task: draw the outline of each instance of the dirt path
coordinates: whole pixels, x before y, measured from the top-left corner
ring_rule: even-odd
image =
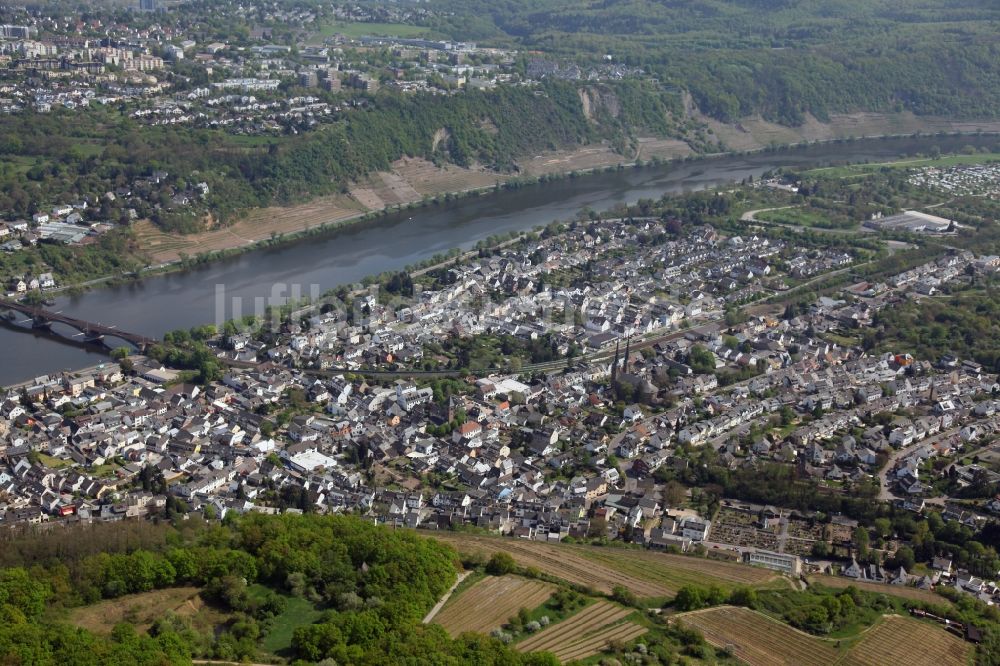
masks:
[[[429,624],[446,603],[461,582],[473,572],[470,571],[463,571],[458,577],[456,581],[452,586],[422,620],[422,624]]]

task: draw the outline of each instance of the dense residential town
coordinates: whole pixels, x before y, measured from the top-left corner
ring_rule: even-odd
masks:
[[[967,460],[1000,454],[990,442],[1000,428],[997,376],[969,359],[916,360],[905,350],[868,354],[852,338],[888,307],[933,296],[942,287],[995,274],[1000,259],[959,250],[874,283],[854,283],[805,307],[775,311],[766,300],[859,261],[856,250],[800,246],[763,235],[726,235],[706,225],[664,235],[654,218],[598,216],[436,267],[350,294],[351,308],[306,305],[271,329],[230,325],[208,342],[227,367],[220,379],[199,387],[151,356],[134,355],[78,373],[38,378],[6,393],[0,405],[0,494],[4,525],[109,521],[185,512],[356,512],[388,525],[433,529],[479,529],[534,540],[620,539],[660,550],[702,552],[792,574],[822,570],[864,580],[925,587],[949,585],[991,601],[998,588],[989,580],[943,565],[923,575],[859,565],[858,521],[716,497],[676,482],[704,462],[735,473],[768,464],[782,465],[836,493],[875,485],[878,497],[915,513],[940,510],[942,519],[976,527],[1000,512],[998,501],[978,508],[952,503],[949,495],[970,484],[995,482],[999,475]],[[499,343],[498,357],[470,358],[468,348]],[[903,544],[885,542],[887,557]]]
[[[297,27],[294,33],[279,41],[277,29],[253,28],[249,37],[227,41],[193,39],[197,17],[185,16],[183,20],[158,20],[160,13],[126,12],[85,20],[55,19],[40,11],[8,8],[4,18],[20,24],[0,26],[0,62],[5,64],[0,111],[11,113],[126,105],[130,116],[147,125],[186,124],[202,127],[225,127],[240,134],[294,133],[366,104],[361,93],[373,93],[384,87],[406,92],[428,91],[451,95],[463,89],[484,89],[511,82],[528,84],[549,77],[571,80],[612,80],[644,76],[642,69],[615,64],[610,54],[602,66],[584,67],[535,56],[525,60],[514,50],[480,47],[473,43],[417,38],[371,36],[364,33],[369,16],[343,13],[337,5],[330,5],[331,14],[323,18],[335,27],[312,25],[320,18],[314,11],[291,17],[282,12],[251,17],[258,7],[226,16],[226,20]],[[200,6],[192,11],[213,16],[224,12]],[[295,90],[314,94],[289,95]]]
[[[856,0],[838,2],[486,0],[85,0],[0,6],[0,665],[221,664],[600,666],[902,664],[909,666],[1000,666],[1000,98],[997,2]]]
[[[583,67],[509,49],[479,47],[473,43],[418,38],[369,36],[367,26],[377,33],[382,21],[413,22],[432,10],[376,11],[343,3],[293,11],[276,4],[215,8],[202,6],[168,7],[152,0],[120,11],[95,11],[88,18],[64,16],[48,10],[0,6],[0,113],[23,115],[65,113],[94,120],[108,114],[126,119],[144,129],[171,126],[226,133],[246,140],[246,147],[274,145],[256,142],[285,138],[337,123],[373,107],[375,93],[453,95],[505,85],[532,87],[547,79],[591,81],[649,80],[641,69],[617,64],[611,55],[601,65]],[[22,258],[40,242],[72,246],[96,245],[109,231],[127,232],[133,223],[149,219],[172,230],[180,219],[190,230],[215,215],[208,174],[143,164],[138,177],[115,177],[91,189],[69,184],[70,197],[37,188],[18,191],[20,209],[0,211],[0,257]],[[118,150],[86,145],[72,150],[77,157],[115,161]],[[205,32],[199,20],[220,22],[233,38],[219,41],[217,32]],[[25,166],[29,180],[41,181],[54,175],[37,163]],[[0,279],[13,285],[36,276],[13,273]]]
[[[357,514],[389,527],[485,531],[533,541],[613,542],[742,562],[793,576],[822,572],[866,582],[936,589],[947,586],[990,603],[1000,600],[1000,575],[972,562],[913,555],[916,544],[873,530],[850,517],[726,496],[725,480],[778,468],[834,497],[858,494],[974,532],[1000,516],[1000,497],[970,504],[966,491],[999,486],[1000,386],[994,369],[954,355],[917,359],[908,348],[873,350],[863,336],[887,310],[948,294],[952,288],[995,279],[1000,257],[954,248],[899,272],[825,291],[798,306],[786,298],[875,261],[874,244],[789,239],[747,213],[738,232],[623,207],[605,216],[592,213],[418,270],[380,277],[367,287],[342,288],[322,302],[288,304],[280,318],[239,312],[197,332],[218,371],[198,384],[188,366],[147,348],[84,371],[37,378],[0,394],[0,526],[54,526],[167,516],[305,512]],[[259,22],[298,26],[292,35],[254,28],[249,40],[190,40],[182,22],[160,23],[155,0],[144,0],[135,23],[115,18],[59,23],[20,9],[0,31],[1,111],[12,114],[118,111],[140,127],[181,126],[242,136],[251,150],[258,139],[299,134],[368,110],[379,90],[451,96],[506,85],[540,88],[543,82],[648,79],[641,68],[618,64],[611,53],[592,66],[468,43],[309,30],[319,15],[275,9]],[[153,165],[138,178],[119,178],[103,195],[32,202],[29,215],[0,220],[0,251],[13,256],[40,243],[90,246],[114,228],[169,214],[204,215],[213,188],[200,172],[172,173]],[[951,237],[970,226],[915,209],[883,215],[884,206],[851,222],[877,234],[903,234],[887,252],[914,247],[919,236]],[[906,182],[917,189],[955,197],[996,195],[994,163],[911,170]],[[3,276],[7,297],[41,300],[63,286],[48,269]],[[754,196],[808,197],[808,183],[779,173],[747,188]],[[360,8],[333,6],[333,19],[347,25],[413,17],[368,15]],[[180,331],[163,341],[181,347],[194,333]],[[722,191],[706,207],[726,210]]]
[[[1000,194],[1000,167],[996,164],[973,164],[969,165],[959,165],[947,168],[939,167],[931,167],[919,169],[909,178],[909,182],[915,186],[931,188],[948,194],[955,195],[994,196]]]

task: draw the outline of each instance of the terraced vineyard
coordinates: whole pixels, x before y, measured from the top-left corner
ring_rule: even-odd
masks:
[[[972,648],[970,644],[943,629],[909,617],[889,616],[866,633],[850,652],[843,664],[851,666],[881,666],[885,664],[905,664],[909,666],[961,666],[969,663]]]
[[[744,608],[723,606],[680,615],[675,618],[686,626],[698,629],[709,643],[718,647],[730,649],[735,657],[752,666],[829,666],[837,661],[839,653],[832,643],[806,634],[761,614]],[[900,662],[881,662],[887,664]]]
[[[641,598],[655,598],[673,596],[679,588],[687,584],[714,584],[727,588],[737,585],[754,585],[764,583],[774,578],[774,574],[767,570],[726,562],[638,550],[554,544],[516,539],[449,533],[438,533],[433,537],[452,544],[458,551],[477,553],[487,557],[498,551],[507,551],[522,566],[534,567],[550,575],[609,594],[615,586],[623,586]]]
[[[467,169],[448,164],[438,166],[424,159],[405,157],[393,163],[393,172],[406,181],[411,187],[422,195],[435,195],[447,192],[459,192],[474,188],[490,187],[497,182],[509,181],[510,175],[477,169]]]
[[[522,608],[530,610],[537,607],[547,600],[555,589],[553,585],[516,576],[488,576],[465,590],[458,596],[450,600],[434,619],[435,623],[439,624],[453,637],[467,631],[486,633],[501,626]]]
[[[548,651],[564,662],[584,658],[599,653],[612,641],[626,642],[645,634],[649,629],[636,623],[622,620],[636,611],[607,602],[601,601],[586,608],[572,617],[541,632],[517,644],[516,648],[522,652]]]
[[[620,585],[627,588],[640,597],[657,597],[670,595],[671,589],[652,581],[621,573],[609,567],[582,557],[567,547],[514,539],[483,537],[459,534],[441,534],[434,537],[449,543],[462,552],[478,553],[487,557],[498,551],[508,552],[521,566],[534,567],[546,573],[580,585],[588,586],[605,593],[610,593],[613,587]]]

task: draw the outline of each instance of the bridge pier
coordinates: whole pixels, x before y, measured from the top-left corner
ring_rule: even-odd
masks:
[[[34,306],[0,298],[0,311],[8,311],[12,314],[17,313],[30,317],[32,329],[44,330],[54,335],[59,335],[53,328],[53,324],[58,323],[75,329],[80,332],[73,336],[74,340],[82,337],[85,343],[104,344],[106,336],[119,338],[133,345],[144,354],[150,346],[156,344],[157,340],[140,335],[122,331],[113,326],[108,326],[68,316],[58,312],[50,312]]]

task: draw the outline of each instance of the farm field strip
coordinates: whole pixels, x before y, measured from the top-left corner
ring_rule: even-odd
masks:
[[[558,576],[570,574],[573,580],[577,580],[609,593],[615,585],[623,585],[640,596],[661,596],[672,592],[669,588],[650,581],[635,577],[593,561],[582,560],[574,553],[556,546],[547,546],[543,544],[535,544],[519,543],[515,541],[510,552],[516,558],[521,557],[543,570]]]
[[[561,648],[553,653],[563,662],[584,658],[597,653],[604,649],[610,642],[615,641],[627,642],[648,632],[647,628],[632,622],[625,623],[605,628],[598,634],[583,642],[577,643],[567,648]]]
[[[755,583],[764,582],[774,577],[775,573],[769,570],[738,563],[665,553],[658,553],[647,551],[629,551],[629,557],[659,565],[667,565],[693,572],[702,573],[740,583]]]
[[[607,593],[616,585],[624,586],[638,596],[643,598],[672,596],[681,587],[687,584],[716,584],[725,587],[741,584],[756,585],[775,579],[774,572],[745,565],[676,555],[588,546],[560,545],[514,539],[453,534],[440,534],[435,536],[461,550],[477,552],[487,556],[501,550],[508,552],[523,566],[531,566],[551,575]]]
[[[918,588],[898,585],[893,585],[854,580],[847,577],[826,575],[811,575],[807,577],[809,584],[816,584],[839,589],[853,586],[866,591],[901,597],[908,599],[936,604],[950,605],[950,601],[932,591]]]
[[[545,630],[517,644],[517,650],[524,652],[550,650],[586,639],[589,633],[618,621],[634,612],[632,609],[623,608],[610,603],[602,601],[592,605],[581,611],[572,617]]]
[[[513,539],[478,537],[467,535],[435,535],[435,537],[452,545],[461,551],[474,552],[488,556],[497,551],[506,551],[522,566],[535,567],[546,573],[580,585],[591,586],[604,593],[610,593],[614,586],[622,585],[640,597],[653,597],[669,595],[670,591],[667,587],[629,576],[574,554],[565,548],[534,542],[526,542]]]
[[[461,552],[474,553],[487,557],[498,551],[508,552],[520,565],[535,567],[548,574],[556,576],[565,580],[583,585],[591,585],[599,581],[593,576],[583,576],[577,571],[572,571],[566,566],[555,567],[536,557],[529,551],[526,555],[523,549],[519,548],[515,540],[487,539],[466,535],[439,534],[434,537],[451,545]]]
[[[581,546],[579,552],[586,558],[612,566],[626,573],[674,586],[673,591],[686,584],[705,582],[705,578],[715,578],[724,583],[753,585],[767,582],[775,577],[774,572],[741,564],[736,564],[682,556],[629,550],[623,551],[592,549],[583,550]]]
[[[671,588],[649,580],[632,576],[617,569],[582,557],[578,554],[564,547],[515,541],[515,545],[511,555],[524,558],[528,563],[557,576],[568,576],[570,580],[595,587],[603,592],[609,592],[617,585],[622,585],[641,597],[656,597],[671,594]]]
[[[699,584],[705,582],[705,577],[696,573],[678,570],[667,570],[651,568],[640,562],[627,562],[620,559],[616,560],[610,559],[605,563],[623,574],[628,574],[661,585],[666,593],[672,596],[683,586],[689,584]]]
[[[197,233],[184,235],[165,232],[145,219],[134,224],[138,248],[150,255],[154,261],[175,261],[183,251],[193,256],[204,252],[241,247],[282,234],[295,233],[326,225],[333,225],[361,214],[369,208],[342,194],[319,198],[309,203],[285,207],[272,207],[255,210],[231,225],[211,228]]]
[[[574,634],[596,628],[625,617],[628,613],[622,613],[622,609],[606,602],[599,602],[582,610],[572,617],[548,628],[518,644],[518,649],[524,651],[534,651],[546,649]]]
[[[494,577],[489,576],[471,586],[444,607],[434,619],[434,623],[441,625],[453,637],[467,631],[486,633],[500,626],[521,608],[532,609],[538,607],[550,597],[555,588],[549,584],[513,576]]]
[[[916,619],[894,615],[887,617],[879,624],[867,632],[840,663],[846,666],[881,666],[885,664],[906,664],[910,666],[961,666],[969,663],[971,646],[963,640],[941,628]]]
[[[813,637],[766,616],[744,608],[723,606],[676,616],[684,625],[698,629],[709,643],[718,647],[732,649],[734,656],[751,666],[827,666],[837,661],[838,651],[826,641]]]

